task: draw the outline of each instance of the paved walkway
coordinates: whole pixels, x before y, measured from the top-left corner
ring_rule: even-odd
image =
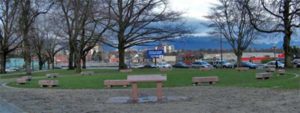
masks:
[[[0,113],[27,113],[25,112],[21,109],[13,104],[8,102],[4,99],[0,97]],[[0,80],[0,90],[5,90],[6,87],[2,86],[4,85],[4,82]]]

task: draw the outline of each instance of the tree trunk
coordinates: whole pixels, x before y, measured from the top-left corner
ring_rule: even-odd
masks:
[[[0,72],[1,74],[6,73],[5,68],[6,70],[6,54],[4,52],[0,54]]]
[[[40,56],[38,56],[39,69],[40,70],[44,69],[43,68],[44,62],[42,57]]]
[[[24,58],[25,64],[26,75],[31,75],[32,73],[31,64],[32,60],[31,62],[30,48],[30,44],[29,41],[28,37],[29,38],[27,33],[29,32],[26,33],[24,35],[24,39],[23,39],[24,41],[23,46],[24,44],[23,50],[24,54]]]
[[[119,70],[122,69],[126,69],[127,67],[125,63],[125,50],[122,46],[121,48],[119,43],[119,50],[118,48],[119,56]],[[122,45],[122,44],[121,43],[121,45]]]
[[[49,71],[50,69],[50,65],[51,61],[50,63],[51,60],[49,58],[47,65]]]
[[[43,64],[44,64],[42,60],[40,58],[39,60],[39,70],[42,70],[43,68]]]
[[[81,59],[79,51],[78,53],[75,53],[75,66],[76,70],[75,71],[76,73],[80,73],[81,71]]]
[[[86,69],[86,56],[83,56],[81,60],[82,60],[82,68],[85,69]]]
[[[70,47],[69,59],[68,62],[69,62],[68,67],[69,70],[73,70],[74,68],[73,61],[74,63],[74,51],[72,47]]]
[[[289,32],[285,34],[283,47],[284,49],[285,57],[284,62],[285,60],[285,68],[293,68],[293,66],[292,62],[291,62],[293,58],[292,51],[291,46],[290,48],[291,33]]]
[[[235,53],[237,57],[237,67],[241,67],[242,57],[243,54],[242,51],[237,51],[239,52]]]
[[[54,56],[52,60],[51,58],[52,70],[56,69],[55,68]]]

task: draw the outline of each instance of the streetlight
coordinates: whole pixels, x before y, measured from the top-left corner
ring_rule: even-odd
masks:
[[[223,43],[222,39],[222,35],[219,35],[220,39],[220,52],[221,56],[220,54],[221,60],[222,62],[223,60],[223,46],[222,41]]]
[[[276,46],[274,44],[273,48],[274,58],[276,58]]]

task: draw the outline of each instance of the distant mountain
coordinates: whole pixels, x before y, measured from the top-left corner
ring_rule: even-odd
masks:
[[[209,36],[189,36],[191,37],[187,37],[175,39],[173,41],[169,41],[169,43],[174,45],[176,49],[192,50],[205,49],[216,49],[220,48],[220,38],[213,37]],[[275,43],[271,43],[269,42],[267,43],[259,41],[254,41],[249,47],[249,48],[264,49],[271,48],[275,46],[278,48],[282,48],[283,41],[279,41]],[[227,43],[226,39],[222,39],[224,49],[231,49],[231,46]],[[292,40],[291,45],[300,45],[300,41],[294,40]],[[273,42],[272,41],[271,38],[269,41]]]
[[[189,29],[193,29],[194,33],[191,35],[166,41],[157,42],[148,44],[153,46],[141,46],[133,47],[139,49],[149,48],[153,48],[161,43],[167,43],[171,44],[175,46],[175,49],[193,50],[206,49],[219,49],[220,47],[220,38],[216,37],[208,36],[208,32],[212,30],[206,26],[210,23],[207,21],[205,21],[197,19],[190,18],[186,18],[185,22]],[[282,44],[283,44],[282,40],[283,35],[281,34],[261,34],[260,38],[256,40],[251,44],[249,48],[264,49],[272,48],[272,47],[276,46],[276,48],[282,48]],[[291,42],[291,45],[295,45],[300,46],[300,38],[299,33],[300,35],[300,30],[296,30],[298,31],[295,31]],[[231,47],[224,38],[223,41],[223,48],[226,49],[231,49]],[[105,47],[105,50],[111,51],[117,49],[109,47]]]

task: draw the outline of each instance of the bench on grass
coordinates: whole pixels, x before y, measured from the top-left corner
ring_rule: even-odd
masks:
[[[239,67],[235,68],[237,71],[248,71],[250,69],[247,67]]]
[[[285,75],[285,70],[284,69],[280,69],[276,71],[278,72],[277,73],[280,75]]]
[[[22,78],[18,78],[17,77],[16,82],[18,85],[27,83],[27,79],[20,77]]]
[[[57,73],[50,73],[45,75],[47,76],[45,77],[50,78],[56,78],[60,75]]]
[[[160,72],[164,72],[171,71],[173,69],[171,68],[160,68]]]
[[[218,76],[210,76],[208,77],[193,77],[192,79],[192,83],[196,85],[203,83],[215,84],[215,83],[219,81],[219,80]]]
[[[16,83],[19,84],[23,84],[27,83],[27,82],[32,80],[32,76],[23,76],[21,77],[16,79]]]
[[[212,69],[210,68],[199,68],[200,71],[210,71]]]
[[[277,69],[273,68],[270,67],[266,69],[266,72],[275,72],[276,70]]]
[[[125,87],[129,86],[130,83],[126,80],[104,80],[104,86],[105,84],[106,88],[110,88],[114,86],[121,86]]]
[[[80,75],[85,76],[90,76],[96,74],[92,71],[84,71],[80,73]]]
[[[54,87],[59,85],[59,84],[58,80],[39,80],[38,82],[41,88],[42,87]]]
[[[260,79],[264,80],[269,79],[272,75],[272,73],[264,72],[262,73],[256,73],[256,79]]]
[[[21,78],[28,80],[26,81],[31,81],[32,80],[32,76],[22,76]]]
[[[122,70],[118,70],[123,73],[127,73],[132,72],[132,69],[120,69]]]

